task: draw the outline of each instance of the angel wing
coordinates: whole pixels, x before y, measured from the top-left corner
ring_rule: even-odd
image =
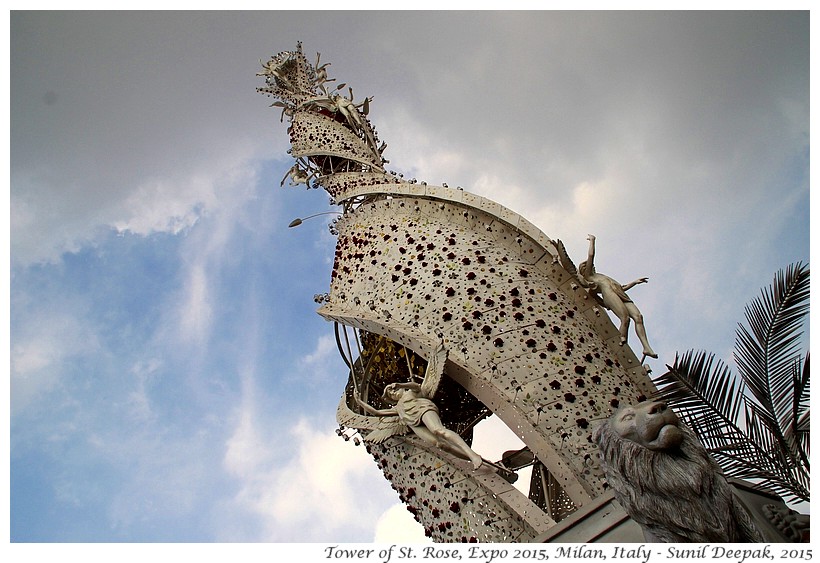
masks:
[[[577,268],[569,256],[567,251],[563,243],[560,239],[556,239],[555,243],[555,247],[558,253],[558,259],[565,270],[569,273],[574,275],[578,275],[578,271]]]
[[[444,342],[441,341],[430,356],[421,386],[421,392],[422,396],[432,399],[434,397],[442,378],[448,354],[448,350],[444,346]]]
[[[584,278],[582,274],[578,270],[574,263],[571,259],[563,243],[560,239],[555,239],[554,244],[558,254],[557,259],[565,270],[576,278],[580,285],[589,289],[594,287],[594,285]]]
[[[409,431],[409,427],[400,421],[397,416],[387,416],[379,419],[376,425],[376,428],[364,437],[364,441],[375,443],[381,443],[393,436],[406,435]]]

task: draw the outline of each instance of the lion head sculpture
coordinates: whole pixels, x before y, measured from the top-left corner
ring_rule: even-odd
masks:
[[[681,423],[675,413],[662,402],[654,401],[621,408],[595,430],[594,436],[599,448],[604,472],[616,498],[631,518],[640,524],[648,541],[681,543],[686,542],[763,542],[762,538],[745,509],[740,505],[717,463],[711,458],[690,429]]]

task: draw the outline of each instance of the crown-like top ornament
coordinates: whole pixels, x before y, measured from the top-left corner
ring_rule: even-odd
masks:
[[[290,122],[288,130],[291,143],[290,153],[297,161],[280,183],[290,178],[291,185],[304,184],[310,187],[327,187],[334,184],[333,177],[340,175],[385,173],[382,154],[387,144],[380,144],[375,130],[367,119],[372,97],[367,97],[356,103],[351,86],[347,88],[348,96],[343,93],[346,83],[338,83],[331,88],[329,84],[337,80],[328,77],[327,71],[330,63],[320,64],[320,56],[317,52],[316,66],[310,64],[302,52],[301,42],[295,51],[283,51],[264,62],[258,76],[264,76],[267,86],[258,88],[257,91],[277,99],[271,106],[282,108],[282,121],[286,115]]]

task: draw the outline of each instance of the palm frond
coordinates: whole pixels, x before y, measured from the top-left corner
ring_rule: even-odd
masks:
[[[802,362],[798,348],[801,343],[803,322],[809,307],[809,267],[798,262],[777,273],[772,284],[746,307],[745,317],[748,327],[740,324],[737,331],[735,357],[740,377],[734,377],[726,366],[711,354],[690,351],[675,359],[668,372],[655,380],[659,397],[667,401],[694,431],[728,476],[757,480],[787,500],[810,500],[809,442],[810,434],[810,394],[809,355]]]
[[[749,407],[745,399],[743,382],[734,376],[723,362],[704,352],[689,351],[681,357],[677,357],[667,373],[657,378],[658,395],[672,406],[683,422],[693,429],[701,442],[728,475],[739,478],[776,480],[778,476],[777,464],[771,459],[770,451],[774,448],[770,433],[765,431],[765,425],[758,423],[762,429],[754,434],[760,441],[752,440],[744,427],[749,418]]]
[[[794,394],[793,363],[799,352],[802,324],[809,307],[809,268],[800,262],[777,272],[771,286],[762,290],[760,296],[749,303],[744,313],[749,329],[742,325],[738,326],[735,357],[739,373],[755,400],[778,420],[783,429],[794,423],[792,398]]]
[[[810,451],[810,412],[806,412],[804,416],[799,419],[797,426],[797,432],[801,446],[807,457],[805,464],[808,468],[810,465],[808,458]]]
[[[785,429],[785,437],[790,444],[794,444],[800,453],[804,464],[808,469],[809,465],[810,419],[809,358],[808,353],[802,367],[799,358],[794,366],[793,377],[795,390],[793,400],[791,425]]]
[[[785,474],[791,463],[791,457],[788,452],[784,450],[777,434],[778,426],[776,420],[771,417],[769,413],[758,405],[750,401],[748,405],[746,420],[749,440],[757,446],[765,454],[767,465],[783,468]]]
[[[761,295],[746,307],[746,318],[749,328],[739,324],[736,342],[736,361],[740,375],[750,392],[747,428],[751,439],[769,452],[769,456],[781,467],[781,479],[787,488],[791,486],[796,497],[804,494],[801,484],[808,476],[808,455],[798,438],[796,430],[801,416],[808,408],[808,372],[800,369],[799,346],[803,321],[809,307],[809,268],[798,262],[777,273],[771,286],[762,290]]]
[[[669,403],[686,423],[695,430],[704,445],[708,449],[722,449],[737,442],[738,437],[744,434],[737,425],[743,405],[743,394],[742,383],[733,377],[727,366],[713,355],[702,351],[688,351],[682,356],[676,356],[673,366],[667,366],[669,371],[658,378],[655,382],[658,389],[658,396]]]

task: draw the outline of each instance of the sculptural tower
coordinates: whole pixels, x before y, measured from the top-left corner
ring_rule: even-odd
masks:
[[[279,53],[262,66],[266,85],[257,90],[271,96],[289,121],[290,151],[296,162],[289,173],[292,183],[324,188],[343,212],[334,227],[338,237],[329,288],[317,313],[334,323],[339,349],[349,369],[336,417],[346,432],[358,432],[394,489],[435,541],[531,541],[607,494],[592,435],[592,421],[608,417],[619,405],[641,401],[655,390],[644,368],[566,257],[560,242],[552,240],[522,216],[494,202],[464,190],[406,180],[384,169],[383,146],[368,119],[370,100],[349,97],[328,78],[326,65],[311,65],[299,48]],[[375,416],[372,412],[393,413],[395,397],[381,397],[388,384],[418,382],[417,393],[433,401],[443,424],[470,445],[474,424],[495,413],[527,446],[477,468],[453,447],[427,439],[395,415]],[[516,468],[533,465],[529,496],[511,486]]]

